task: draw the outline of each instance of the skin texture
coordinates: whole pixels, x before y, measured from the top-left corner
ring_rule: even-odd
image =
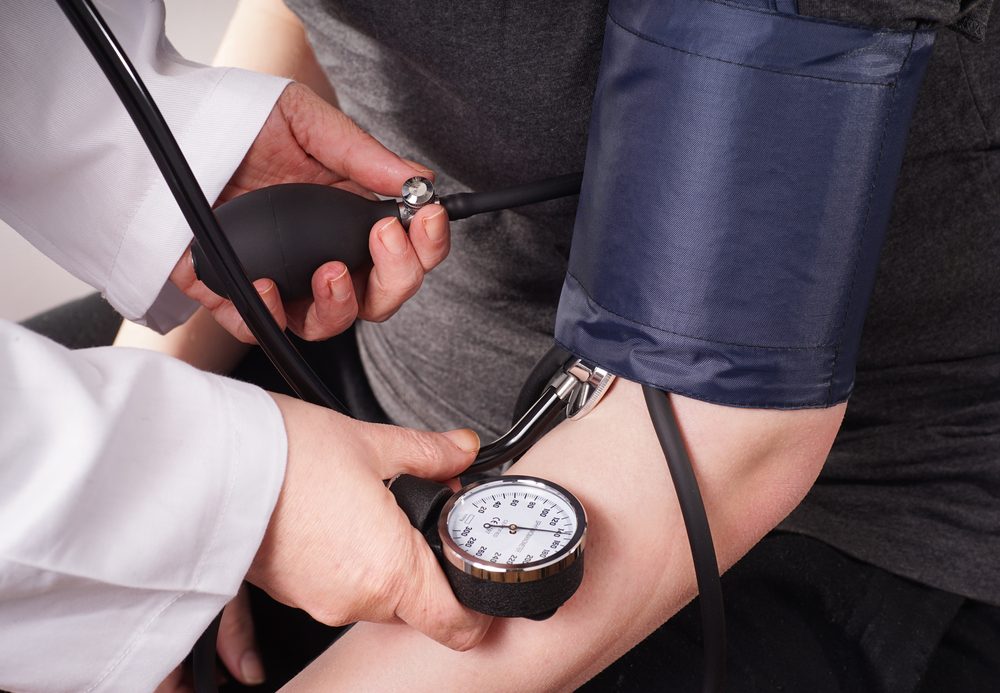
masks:
[[[234,338],[218,324],[207,309],[201,308],[183,325],[163,336],[148,328],[127,321],[123,321],[113,345],[148,349],[171,355],[202,370],[226,375],[233,369],[246,352],[247,346]]]
[[[234,66],[259,72],[284,76],[307,85],[331,105],[338,106],[336,95],[307,40],[306,31],[296,15],[279,0],[240,0],[237,5],[214,59],[216,65]]]
[[[562,691],[578,687],[655,629],[691,599],[696,591],[693,567],[676,498],[637,384],[619,380],[601,404],[583,420],[564,423],[538,444],[510,471],[549,478],[577,495],[588,511],[589,529],[585,576],[579,592],[547,622],[497,618],[483,642],[470,652],[454,653],[407,627],[394,624],[359,624],[284,689],[290,691],[431,691],[455,690],[473,685],[480,691]],[[773,411],[734,409],[671,396],[705,501],[722,570],[730,566],[797,505],[817,476],[839,426],[845,406],[819,410]]]

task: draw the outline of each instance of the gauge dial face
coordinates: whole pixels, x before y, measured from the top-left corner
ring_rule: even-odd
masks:
[[[533,567],[541,568],[559,560],[571,551],[581,547],[586,522],[582,507],[573,496],[557,485],[533,477],[511,476],[478,483],[466,488],[450,501],[444,510],[440,532],[447,547],[461,554],[466,561],[487,568],[491,566],[527,569]]]

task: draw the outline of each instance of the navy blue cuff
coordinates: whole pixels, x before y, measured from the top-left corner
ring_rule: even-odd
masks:
[[[556,339],[564,348],[627,378],[700,399],[736,406],[779,408],[823,407],[845,400],[851,392],[859,343],[913,107],[933,45],[934,33],[881,31],[778,12],[755,0],[611,0],[590,129],[586,165],[567,275],[557,317]]]

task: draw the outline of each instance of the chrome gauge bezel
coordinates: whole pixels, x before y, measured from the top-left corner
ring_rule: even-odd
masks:
[[[438,534],[442,544],[443,556],[453,567],[475,578],[489,582],[510,583],[531,582],[547,578],[566,569],[583,556],[586,541],[587,521],[586,513],[582,505],[573,494],[554,482],[524,475],[509,475],[483,480],[464,487],[447,501],[441,511],[438,522]],[[577,523],[575,530],[568,544],[551,556],[539,560],[521,564],[493,563],[471,555],[456,543],[448,531],[448,520],[452,512],[473,491],[487,485],[505,486],[512,485],[532,487],[544,490],[560,497],[576,515]]]

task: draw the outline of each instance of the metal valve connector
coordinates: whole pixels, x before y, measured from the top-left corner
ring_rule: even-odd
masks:
[[[401,199],[399,205],[399,216],[404,228],[408,228],[410,222],[417,211],[428,204],[434,204],[438,201],[432,181],[423,177],[417,176],[411,178],[404,182],[401,192]]]

